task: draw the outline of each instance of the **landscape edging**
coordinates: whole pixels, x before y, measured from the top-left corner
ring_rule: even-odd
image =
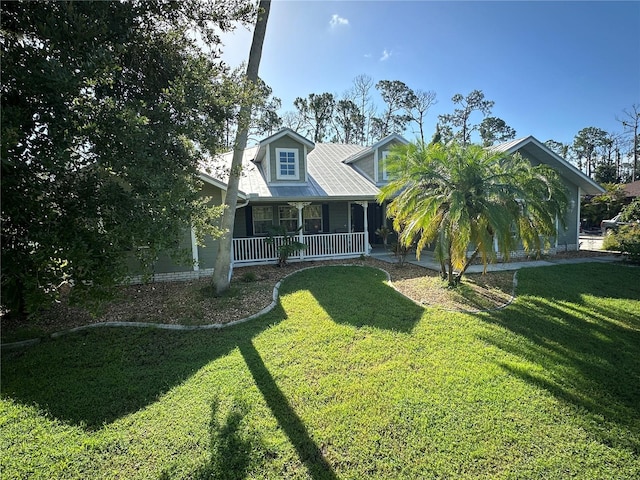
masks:
[[[382,268],[365,265],[355,265],[343,264],[341,265],[314,265],[297,270],[288,274],[275,284],[272,295],[272,302],[260,311],[247,317],[223,324],[187,325],[140,322],[102,322],[79,326],[57,332],[53,332],[43,337],[8,343],[0,344],[0,349],[16,349],[35,345],[48,338],[55,339],[73,333],[99,327],[121,327],[154,328],[178,331],[191,331],[221,329],[247,322],[268,313],[277,306],[279,295],[279,290],[283,281],[293,275],[303,271],[315,268],[341,266],[360,267],[365,266],[382,271],[387,276],[387,282],[394,290],[413,302],[422,307],[428,306],[405,295],[396,288],[391,279],[390,273]],[[515,300],[515,290],[517,283],[517,270],[514,274],[512,292],[510,300],[505,304],[495,308],[479,310],[446,310],[466,313],[477,313],[504,309]]]

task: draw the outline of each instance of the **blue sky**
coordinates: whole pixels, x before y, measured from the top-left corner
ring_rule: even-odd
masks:
[[[298,96],[326,92],[339,95],[352,86],[353,77],[365,73],[375,80],[401,80],[414,89],[436,91],[438,102],[429,112],[426,121],[428,136],[433,132],[439,114],[453,112],[452,96],[457,93],[467,94],[476,88],[482,90],[486,98],[495,101],[493,113],[515,129],[518,137],[533,135],[541,141],[549,139],[570,143],[577,132],[584,127],[595,126],[610,132],[619,132],[623,129],[615,117],[635,103],[640,105],[640,2],[526,2],[344,1],[309,1],[273,0],[271,8],[259,74],[283,101],[283,111],[293,110],[293,100]],[[252,33],[241,28],[234,35],[224,35],[223,59],[233,67],[247,59]]]

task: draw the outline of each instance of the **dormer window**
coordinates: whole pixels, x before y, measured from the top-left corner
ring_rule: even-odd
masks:
[[[389,151],[383,151],[382,154],[382,180],[388,180],[387,162],[387,158],[389,153]]]
[[[276,176],[278,180],[299,180],[299,168],[298,149],[276,148],[277,165]]]

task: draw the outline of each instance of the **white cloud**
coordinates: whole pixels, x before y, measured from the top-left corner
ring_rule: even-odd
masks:
[[[348,26],[349,24],[349,20],[345,18],[341,17],[337,14],[333,14],[329,23],[331,27],[331,28],[335,28],[339,26]]]
[[[379,60],[381,61],[385,61],[392,56],[392,52],[386,49],[384,49],[382,53],[382,55]]]
[[[367,53],[363,55],[365,56],[363,57],[368,58],[372,58],[372,54],[371,53]]]

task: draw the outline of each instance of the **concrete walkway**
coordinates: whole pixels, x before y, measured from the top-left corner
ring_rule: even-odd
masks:
[[[551,257],[540,260],[517,261],[505,263],[488,264],[486,272],[507,271],[518,270],[524,268],[539,267],[566,264],[591,263],[607,263],[621,261],[620,255],[613,255],[606,252],[602,252],[602,256],[575,258],[567,259],[559,258],[555,259]],[[423,251],[418,261],[414,253],[407,255],[406,262],[424,267],[431,270],[440,271],[440,264],[436,261],[432,252]],[[390,253],[382,249],[375,248],[371,253],[371,257],[390,263],[397,263],[397,259]],[[483,265],[473,265],[468,268],[467,273],[482,273],[484,269]]]

